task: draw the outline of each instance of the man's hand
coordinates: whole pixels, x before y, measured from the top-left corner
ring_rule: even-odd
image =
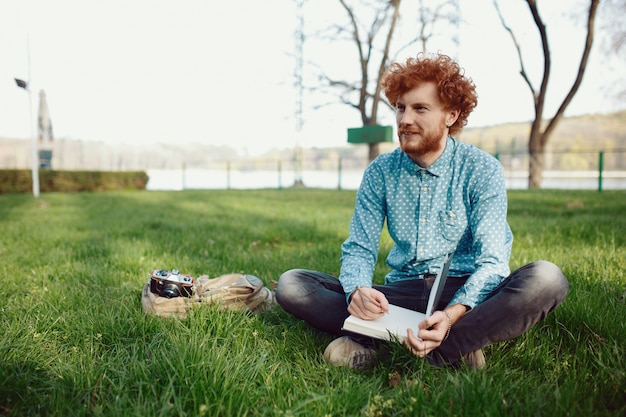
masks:
[[[388,302],[384,294],[375,289],[366,287],[358,287],[352,294],[348,310],[349,313],[359,318],[366,320],[372,320],[382,316],[388,312],[389,306]]]
[[[448,329],[456,323],[463,315],[467,310],[466,306],[460,304],[456,304],[446,308],[446,312],[442,311],[436,311],[429,317],[418,324],[418,331],[415,335],[411,328],[407,329],[407,337],[405,340],[405,344],[412,353],[422,358],[429,354],[430,352],[439,347],[448,333]]]

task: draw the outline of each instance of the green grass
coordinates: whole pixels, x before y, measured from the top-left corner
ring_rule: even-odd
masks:
[[[516,340],[486,347],[487,368],[482,372],[433,368],[394,345],[373,370],[361,372],[326,365],[320,354],[333,337],[317,332],[278,308],[255,315],[199,309],[186,318],[165,320],[143,314],[139,293],[152,268],[176,268],[196,276],[243,272],[256,275],[268,283],[289,268],[304,267],[336,274],[339,269],[339,247],[347,233],[355,196],[353,191],[296,190],[79,193],[75,194],[0,195],[0,415],[95,416],[353,416],[503,416],[605,416],[626,414],[626,192],[538,191],[510,191],[509,221],[516,237],[511,264],[512,269],[539,258],[558,263],[570,280],[570,295],[552,315]],[[384,236],[376,280],[385,274],[384,258],[390,247],[389,236]]]

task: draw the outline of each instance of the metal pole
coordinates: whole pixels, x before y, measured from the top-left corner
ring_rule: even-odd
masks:
[[[187,187],[186,186],[186,163],[183,162],[182,167],[182,188],[184,191]]]
[[[32,155],[32,185],[33,195],[36,199],[40,193],[39,174],[38,166],[39,164],[37,150],[37,141],[35,129],[33,113],[32,96],[31,73],[30,41],[28,35],[27,40],[28,68],[28,81],[27,88],[29,100],[30,127],[31,129]]]
[[[227,189],[230,190],[231,188],[231,166],[230,162],[227,162],[226,168],[227,174]]]
[[[296,0],[296,10],[297,26],[295,36],[295,55],[296,61],[295,76],[296,98],[295,114],[296,124],[296,141],[294,153],[294,187],[300,187],[304,186],[302,175],[302,151],[300,142],[303,124],[302,110],[303,88],[303,53],[304,35],[303,31],[304,21],[303,10],[304,0]]]
[[[602,190],[602,186],[603,176],[602,178],[603,172],[603,156],[604,152],[600,151],[602,152],[599,152],[599,168],[598,187],[598,191],[601,192]]]
[[[31,127],[32,156],[32,185],[33,195],[36,199],[38,197],[40,192],[39,177],[38,166],[37,141],[36,136],[34,130],[33,113],[32,106],[32,96],[29,90],[30,123]]]
[[[342,189],[341,185],[342,179],[342,160],[341,156],[338,160],[338,190],[340,190]]]

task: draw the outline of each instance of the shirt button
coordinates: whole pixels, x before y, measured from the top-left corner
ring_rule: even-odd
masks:
[[[429,191],[428,190],[428,187],[423,187],[422,191],[423,190],[425,192]]]
[[[422,217],[420,220],[421,223],[426,223],[426,218]]]

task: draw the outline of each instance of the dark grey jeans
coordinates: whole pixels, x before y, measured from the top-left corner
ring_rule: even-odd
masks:
[[[482,303],[463,316],[452,329],[448,339],[429,355],[429,360],[433,365],[454,364],[465,354],[493,343],[512,339],[519,336],[545,317],[563,301],[568,291],[568,280],[557,266],[547,261],[537,261],[524,266],[514,272]],[[321,272],[299,269],[295,269],[286,272],[281,276],[276,291],[276,299],[284,309],[318,329],[331,334],[355,336],[341,330],[343,322],[348,316],[345,294],[337,278]],[[390,303],[419,311],[425,311],[432,282],[432,276],[425,279],[407,280],[373,287],[385,294]],[[450,277],[447,281],[438,309],[443,309],[467,278]]]

